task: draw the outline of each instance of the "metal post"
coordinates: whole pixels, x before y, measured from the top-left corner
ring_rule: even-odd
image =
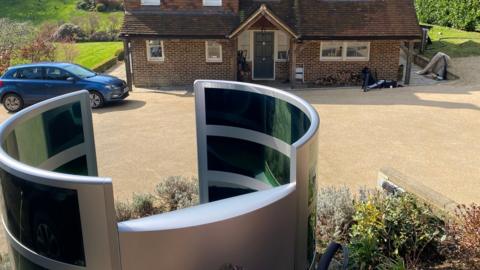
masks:
[[[290,48],[290,66],[290,82],[292,90],[294,87],[295,89],[296,83],[296,58],[297,50],[296,46],[297,46],[296,42],[294,38],[291,39]]]
[[[126,78],[129,89],[131,92],[133,89],[133,82],[131,66],[131,59],[130,44],[130,40],[126,39],[122,42],[124,42],[124,59],[126,71]]]
[[[412,66],[413,60],[414,41],[409,41],[408,43],[407,60],[406,66],[405,79],[404,83],[409,86],[411,79]]]

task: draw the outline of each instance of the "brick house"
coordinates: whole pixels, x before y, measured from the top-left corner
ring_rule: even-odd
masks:
[[[327,81],[332,78],[339,80],[339,76],[349,79],[366,67],[376,72],[378,78],[396,80],[398,76],[400,48],[402,44],[409,44],[409,49],[413,49],[413,42],[421,38],[421,32],[412,0],[203,0],[125,0],[126,13],[121,35],[126,48],[127,78],[130,84],[139,87],[153,87],[191,84],[195,79],[209,79],[265,81],[269,80],[312,83]],[[238,65],[238,53],[244,56],[244,65]],[[411,67],[411,61],[407,61],[407,69]]]

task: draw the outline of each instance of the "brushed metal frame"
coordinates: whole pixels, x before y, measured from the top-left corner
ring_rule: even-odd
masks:
[[[209,183],[229,187],[233,186],[246,187],[261,190],[269,187],[255,188],[254,182],[260,182],[259,180],[240,175],[225,172],[213,171],[208,170],[207,147],[207,136],[212,135],[240,139],[262,144],[283,153],[290,158],[290,183],[296,183],[297,203],[297,236],[295,269],[304,269],[306,254],[307,229],[302,226],[307,219],[311,210],[308,206],[308,176],[304,172],[308,172],[308,168],[302,161],[309,159],[308,147],[316,137],[320,124],[320,120],[316,111],[308,102],[290,93],[266,86],[246,83],[226,81],[197,80],[194,84],[196,112],[198,165],[200,185],[200,197],[201,203],[209,203],[208,192]],[[206,117],[205,88],[222,89],[255,93],[273,97],[284,101],[300,109],[310,119],[310,126],[305,134],[291,145],[269,135],[248,129],[228,126],[207,125]],[[313,268],[313,263],[307,268]]]
[[[97,167],[89,95],[88,91],[80,91],[40,102],[17,113],[0,125],[0,141],[4,141],[10,132],[14,130],[16,126],[42,113],[70,103],[81,102],[84,136],[84,143],[66,150],[52,157],[37,168],[22,163],[12,158],[0,147],[0,167],[9,173],[26,181],[48,186],[77,190],[80,212],[86,267],[72,265],[50,259],[36,253],[19,242],[8,230],[2,215],[2,222],[11,246],[23,256],[38,265],[48,269],[57,270],[108,269],[121,269],[119,255],[118,234],[116,230],[112,183],[110,178],[97,177]],[[45,170],[60,164],[62,159],[69,161],[83,155],[87,155],[88,172],[90,176],[81,176],[58,173]]]

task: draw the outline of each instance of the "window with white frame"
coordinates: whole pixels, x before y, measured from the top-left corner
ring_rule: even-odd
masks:
[[[348,42],[346,48],[346,56],[347,60],[368,60],[369,58],[369,42]]]
[[[203,6],[222,6],[222,0],[203,0]]]
[[[250,32],[248,31],[243,31],[238,37],[238,51],[241,52],[242,52],[242,54],[247,60],[251,60],[250,38]]]
[[[222,62],[222,46],[220,43],[213,41],[206,41],[206,61],[209,62]]]
[[[349,42],[322,42],[320,50],[320,60],[325,61],[368,61],[370,52],[370,42],[355,42],[357,41]]]
[[[162,0],[141,0],[141,5],[160,5],[160,1]]]
[[[289,48],[290,44],[288,35],[285,33],[280,31],[276,31],[277,35],[276,34],[277,41],[277,45],[276,60],[279,61],[286,61],[288,60]]]
[[[147,57],[149,61],[164,61],[164,54],[163,41],[159,40],[147,40]]]
[[[321,45],[321,50],[320,59],[323,60],[342,60],[343,58],[343,43],[341,42],[322,42]]]

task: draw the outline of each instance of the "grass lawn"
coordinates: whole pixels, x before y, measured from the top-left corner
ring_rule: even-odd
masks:
[[[68,22],[75,17],[87,15],[89,12],[77,9],[76,4],[77,0],[0,0],[1,12],[1,17],[6,17],[16,21],[27,22],[31,22],[36,25],[49,21],[54,22]],[[108,16],[113,13],[98,13],[101,19],[101,31],[108,25]],[[113,12],[116,16],[123,17],[123,12]]]
[[[437,26],[433,26],[433,28],[429,30],[429,35],[432,40],[433,44],[428,46],[425,55],[430,58],[438,52],[443,52],[447,54],[452,57],[480,56],[480,32],[468,32],[454,29],[446,27]]]
[[[79,43],[75,44],[75,47],[78,52],[78,54],[75,58],[74,62],[88,68],[92,68],[114,56],[116,51],[123,48],[123,42],[89,42],[87,43]],[[62,49],[58,49],[58,53],[57,57],[58,61],[63,61],[64,59],[63,53]],[[60,43],[56,46],[62,46]]]

